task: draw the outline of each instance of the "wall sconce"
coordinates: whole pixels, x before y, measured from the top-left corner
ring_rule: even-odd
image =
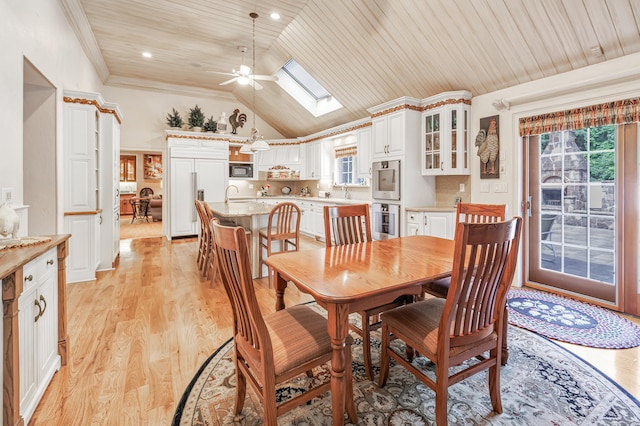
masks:
[[[496,110],[500,111],[505,110],[509,110],[510,104],[506,99],[500,98],[501,99],[497,99],[492,102],[492,105]]]

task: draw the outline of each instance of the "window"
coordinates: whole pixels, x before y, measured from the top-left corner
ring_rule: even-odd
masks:
[[[317,117],[336,110],[343,106],[316,80],[299,64],[294,59],[290,59],[276,74],[278,78],[277,83],[290,95],[312,114]]]
[[[348,156],[337,159],[337,183],[341,185],[346,184],[354,184],[354,170],[355,156]]]

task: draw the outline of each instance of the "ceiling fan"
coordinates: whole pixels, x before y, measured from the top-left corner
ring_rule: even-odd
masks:
[[[219,84],[222,85],[227,85],[236,82],[241,85],[249,85],[253,87],[257,90],[263,89],[263,86],[255,80],[272,81],[277,81],[279,77],[268,75],[252,75],[250,67],[244,64],[244,53],[246,53],[248,49],[244,46],[239,46],[239,50],[242,52],[243,56],[242,64],[238,70],[233,69],[231,73],[208,71],[208,72],[216,74],[233,76],[234,77]]]

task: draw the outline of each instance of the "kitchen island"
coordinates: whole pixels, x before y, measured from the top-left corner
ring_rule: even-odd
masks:
[[[222,225],[231,226],[242,226],[251,234],[250,244],[250,248],[252,272],[253,278],[257,278],[259,275],[259,229],[267,227],[268,221],[268,216],[272,207],[266,204],[253,201],[231,201],[227,203],[223,202],[207,202],[215,217],[219,219]]]

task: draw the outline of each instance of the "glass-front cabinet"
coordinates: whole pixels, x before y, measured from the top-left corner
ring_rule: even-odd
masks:
[[[424,100],[424,110],[422,114],[422,175],[468,175],[470,161],[469,142],[470,138],[469,129],[470,104],[471,93],[464,91],[448,92]]]

